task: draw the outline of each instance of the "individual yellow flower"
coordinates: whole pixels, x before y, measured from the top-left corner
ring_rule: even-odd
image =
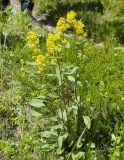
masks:
[[[62,31],[63,32],[67,30],[69,27],[70,29],[70,25],[66,22],[65,18],[61,17],[58,21],[57,23],[56,30],[58,31]]]
[[[72,11],[71,11],[67,13],[67,18],[66,19],[67,23],[72,24],[70,25],[74,25],[76,22],[76,18],[75,20],[76,14],[76,12]]]
[[[84,26],[83,22],[79,21],[76,21],[78,22],[74,24],[74,28],[77,34],[82,34],[83,32]]]

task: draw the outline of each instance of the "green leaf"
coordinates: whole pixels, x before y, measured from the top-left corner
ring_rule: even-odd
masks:
[[[69,49],[70,48],[70,44],[69,41],[66,45],[66,48]]]
[[[73,70],[72,68],[70,72],[71,74],[76,73],[79,68],[80,67],[75,66],[74,68],[73,66]]]
[[[52,93],[48,93],[48,96],[51,98],[55,98],[53,99],[58,98],[58,95],[53,93]]]
[[[45,104],[41,101],[43,100],[37,99],[32,99],[29,103],[29,105],[33,106],[31,107],[40,108],[45,106]]]
[[[67,122],[67,114],[65,109],[63,112],[63,118],[64,122]]]
[[[90,116],[83,116],[84,122],[87,128],[90,129],[91,125],[91,121],[89,117]]]
[[[63,128],[63,124],[60,123],[60,124],[52,126],[51,129],[55,130],[60,129],[62,130]]]
[[[75,82],[75,78],[71,76],[68,76],[68,80],[72,82]]]
[[[58,141],[59,148],[62,148],[63,141],[68,137],[68,133],[65,134],[61,136],[59,136]]]
[[[59,107],[58,111],[58,115],[60,119],[63,119],[63,115],[61,109]]]
[[[124,52],[124,47],[117,47],[113,49],[116,50],[122,50],[120,51]]]
[[[49,151],[53,150],[57,147],[56,144],[51,144],[53,145],[49,144],[45,144],[41,145],[41,148],[46,150],[44,151]]]
[[[64,149],[58,148],[56,152],[57,152],[58,155],[61,155],[64,151]]]
[[[82,146],[81,138],[77,143],[76,145],[77,149],[81,148]]]
[[[84,158],[82,160],[85,158],[85,153],[80,151],[81,152],[79,152],[76,154],[72,153],[71,156],[73,160],[79,160],[80,158]]]
[[[58,133],[54,131],[50,131],[52,130],[48,131],[41,132],[43,138],[50,139],[55,137],[56,139],[58,137]]]
[[[42,115],[42,114],[36,111],[32,111],[31,114],[36,117],[41,117]]]
[[[35,97],[38,99],[45,99],[46,97],[42,95],[37,96],[39,97]]]

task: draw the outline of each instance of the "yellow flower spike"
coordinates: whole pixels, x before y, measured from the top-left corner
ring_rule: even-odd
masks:
[[[41,63],[45,61],[45,56],[43,55],[39,55],[35,58],[37,59],[35,60],[37,64],[43,64]]]
[[[67,30],[69,27],[70,29],[70,25],[66,22],[65,18],[61,17],[60,18],[57,23],[56,30],[58,31],[62,31],[63,32]]]
[[[32,53],[33,51],[35,55],[39,53],[40,52],[39,45],[39,39],[37,37],[36,33],[31,31],[30,30],[27,34],[28,45],[29,47],[32,51]]]
[[[45,56],[40,54],[41,55],[36,56],[35,61],[38,68],[38,72],[40,73],[44,70],[46,63],[45,65],[46,59],[46,57]]]
[[[55,53],[58,49],[58,48],[55,43],[47,43],[47,49],[48,53],[54,54],[54,51]]]
[[[74,24],[74,28],[77,34],[82,34],[84,31],[84,26],[86,25],[82,24],[84,23],[80,21],[76,21],[78,22]]]
[[[37,38],[36,34],[34,32],[30,31],[27,33],[27,39],[30,41],[36,40]]]
[[[57,41],[60,40],[61,36],[61,33],[59,32],[55,34],[51,33],[49,33],[46,41],[47,52],[51,54],[54,54],[57,50],[58,52],[58,48],[56,44]]]
[[[70,25],[74,25],[76,23],[76,19],[75,18],[77,14],[75,13],[77,12],[71,11],[67,13],[67,18],[66,19],[67,23],[72,24]]]
[[[55,35],[55,39],[56,41],[61,39],[62,32],[61,34],[61,32],[57,32]]]
[[[52,33],[48,33],[47,40],[48,41],[55,41],[55,35]]]

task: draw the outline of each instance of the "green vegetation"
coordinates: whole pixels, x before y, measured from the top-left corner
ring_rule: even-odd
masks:
[[[55,32],[46,33],[43,27],[31,22],[26,13],[15,11],[8,7],[4,12],[0,10],[0,102],[0,159],[3,160],[91,160],[124,160],[124,66],[124,4],[123,0],[118,0],[118,6],[116,1],[104,0],[67,0],[62,0],[58,2],[54,0],[36,0],[36,12],[46,14],[46,16],[52,19],[56,24]]]

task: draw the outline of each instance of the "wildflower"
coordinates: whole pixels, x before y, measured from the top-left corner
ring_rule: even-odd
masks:
[[[44,70],[46,58],[44,55],[41,54],[37,56],[36,57],[35,61],[38,68],[38,72],[40,73]]]
[[[49,41],[48,40],[46,44],[48,53],[51,53],[52,54],[58,50],[58,48],[55,43],[56,42]]]
[[[32,41],[37,40],[37,37],[35,33],[31,31],[30,30],[27,34],[27,37],[28,41]]]
[[[39,39],[37,37],[36,33],[35,33],[31,31],[30,30],[27,34],[28,45],[29,47],[34,53],[35,54],[39,53],[40,49],[39,48]]]
[[[47,40],[48,41],[55,41],[55,37],[53,33],[48,33]]]
[[[55,35],[55,39],[56,41],[61,39],[62,32],[61,34],[61,32],[57,32]]]
[[[82,34],[83,32],[84,26],[83,22],[79,21],[76,21],[78,22],[74,24],[74,27],[77,34]]]
[[[62,32],[66,31],[66,29],[70,28],[70,25],[66,22],[65,18],[61,17],[58,21],[57,23],[56,30],[58,31],[62,31]]]
[[[39,65],[44,64],[42,62],[46,61],[45,60],[45,56],[40,54],[40,55],[37,56],[35,60],[36,64]]]
[[[76,14],[76,12],[72,11],[71,11],[67,13],[67,18],[66,19],[67,23],[72,24],[70,25],[74,25],[76,22],[76,18],[75,20]]]
[[[48,53],[54,54],[53,53],[59,50],[58,49],[58,48],[56,44],[57,41],[60,40],[61,36],[61,33],[59,32],[55,34],[51,33],[49,33],[47,39],[46,44]]]

